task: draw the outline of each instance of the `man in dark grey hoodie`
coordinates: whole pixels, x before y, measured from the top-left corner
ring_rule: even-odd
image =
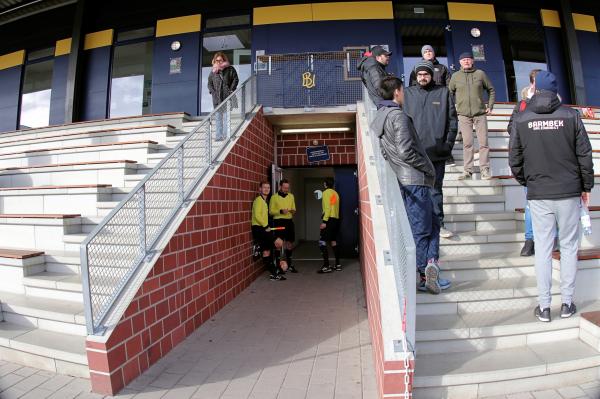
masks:
[[[364,85],[366,86],[369,96],[376,106],[379,107],[379,103],[383,100],[380,93],[379,89],[382,79],[389,75],[385,69],[390,61],[390,57],[392,53],[386,50],[381,46],[374,46],[371,51],[371,55],[363,58],[358,64],[357,68],[361,73],[361,79]]]
[[[440,270],[438,265],[439,253],[439,239],[440,223],[439,218],[435,216],[431,193],[435,180],[435,170],[418,136],[411,119],[402,109],[404,98],[402,81],[395,77],[387,77],[382,80],[380,91],[385,101],[380,102],[380,107],[371,127],[372,131],[379,137],[382,154],[394,171],[399,182],[401,191],[416,247],[416,265],[420,275],[419,290],[426,290],[436,295],[450,284],[446,281],[442,282],[438,280]]]

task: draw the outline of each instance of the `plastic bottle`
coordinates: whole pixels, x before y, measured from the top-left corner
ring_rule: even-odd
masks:
[[[581,224],[583,232],[584,235],[588,236],[592,234],[592,229],[591,220],[588,209],[585,205],[582,204],[580,210],[580,216]]]

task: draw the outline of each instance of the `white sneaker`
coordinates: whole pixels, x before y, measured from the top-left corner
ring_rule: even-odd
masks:
[[[441,227],[440,230],[440,237],[445,238],[450,238],[454,236],[454,233],[451,231],[443,227]]]

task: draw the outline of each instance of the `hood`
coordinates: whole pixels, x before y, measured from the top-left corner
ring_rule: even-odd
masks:
[[[477,69],[474,67],[468,70],[466,70],[462,68],[460,70],[465,73],[472,73],[476,71]]]
[[[537,92],[530,100],[527,109],[537,114],[548,114],[553,112],[561,106],[561,101],[555,93],[545,90],[537,91]]]
[[[380,107],[378,110],[375,118],[371,125],[371,128],[380,139],[384,135],[384,129],[385,121],[389,113],[395,110],[401,109],[398,104],[390,100],[384,100],[379,103]]]
[[[374,57],[370,56],[368,57],[363,57],[357,66],[357,69],[363,71],[375,66],[380,65],[380,66],[385,68],[385,66],[384,66],[377,61]]]

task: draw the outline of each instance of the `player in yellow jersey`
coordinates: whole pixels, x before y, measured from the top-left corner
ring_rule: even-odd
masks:
[[[281,179],[280,186],[278,192],[271,197],[269,204],[269,213],[273,218],[273,223],[274,227],[282,227],[285,229],[274,231],[274,235],[286,241],[284,245],[288,266],[288,270],[293,273],[298,273],[292,264],[292,256],[293,246],[295,239],[295,229],[293,219],[296,209],[294,195],[290,193],[290,185],[288,179]]]
[[[324,262],[322,267],[317,273],[331,273],[334,269],[341,272],[342,268],[340,261],[340,251],[337,242],[337,237],[340,225],[339,215],[340,205],[340,195],[333,189],[334,183],[334,178],[326,178],[324,182],[324,189],[322,199],[322,221],[320,225],[320,233],[319,246]],[[329,255],[327,247],[329,242],[335,254],[335,267],[331,268],[329,262]]]
[[[283,242],[280,238],[274,239],[269,223],[268,205],[267,203],[270,192],[270,184],[264,181],[259,184],[259,194],[253,202],[252,209],[252,233],[254,241],[260,248],[262,252],[262,258],[264,266],[270,273],[270,280],[285,280],[286,278],[280,273],[279,268],[275,265],[281,265],[285,267],[286,262],[281,253]],[[276,254],[276,263],[274,263],[271,254],[273,248]]]

